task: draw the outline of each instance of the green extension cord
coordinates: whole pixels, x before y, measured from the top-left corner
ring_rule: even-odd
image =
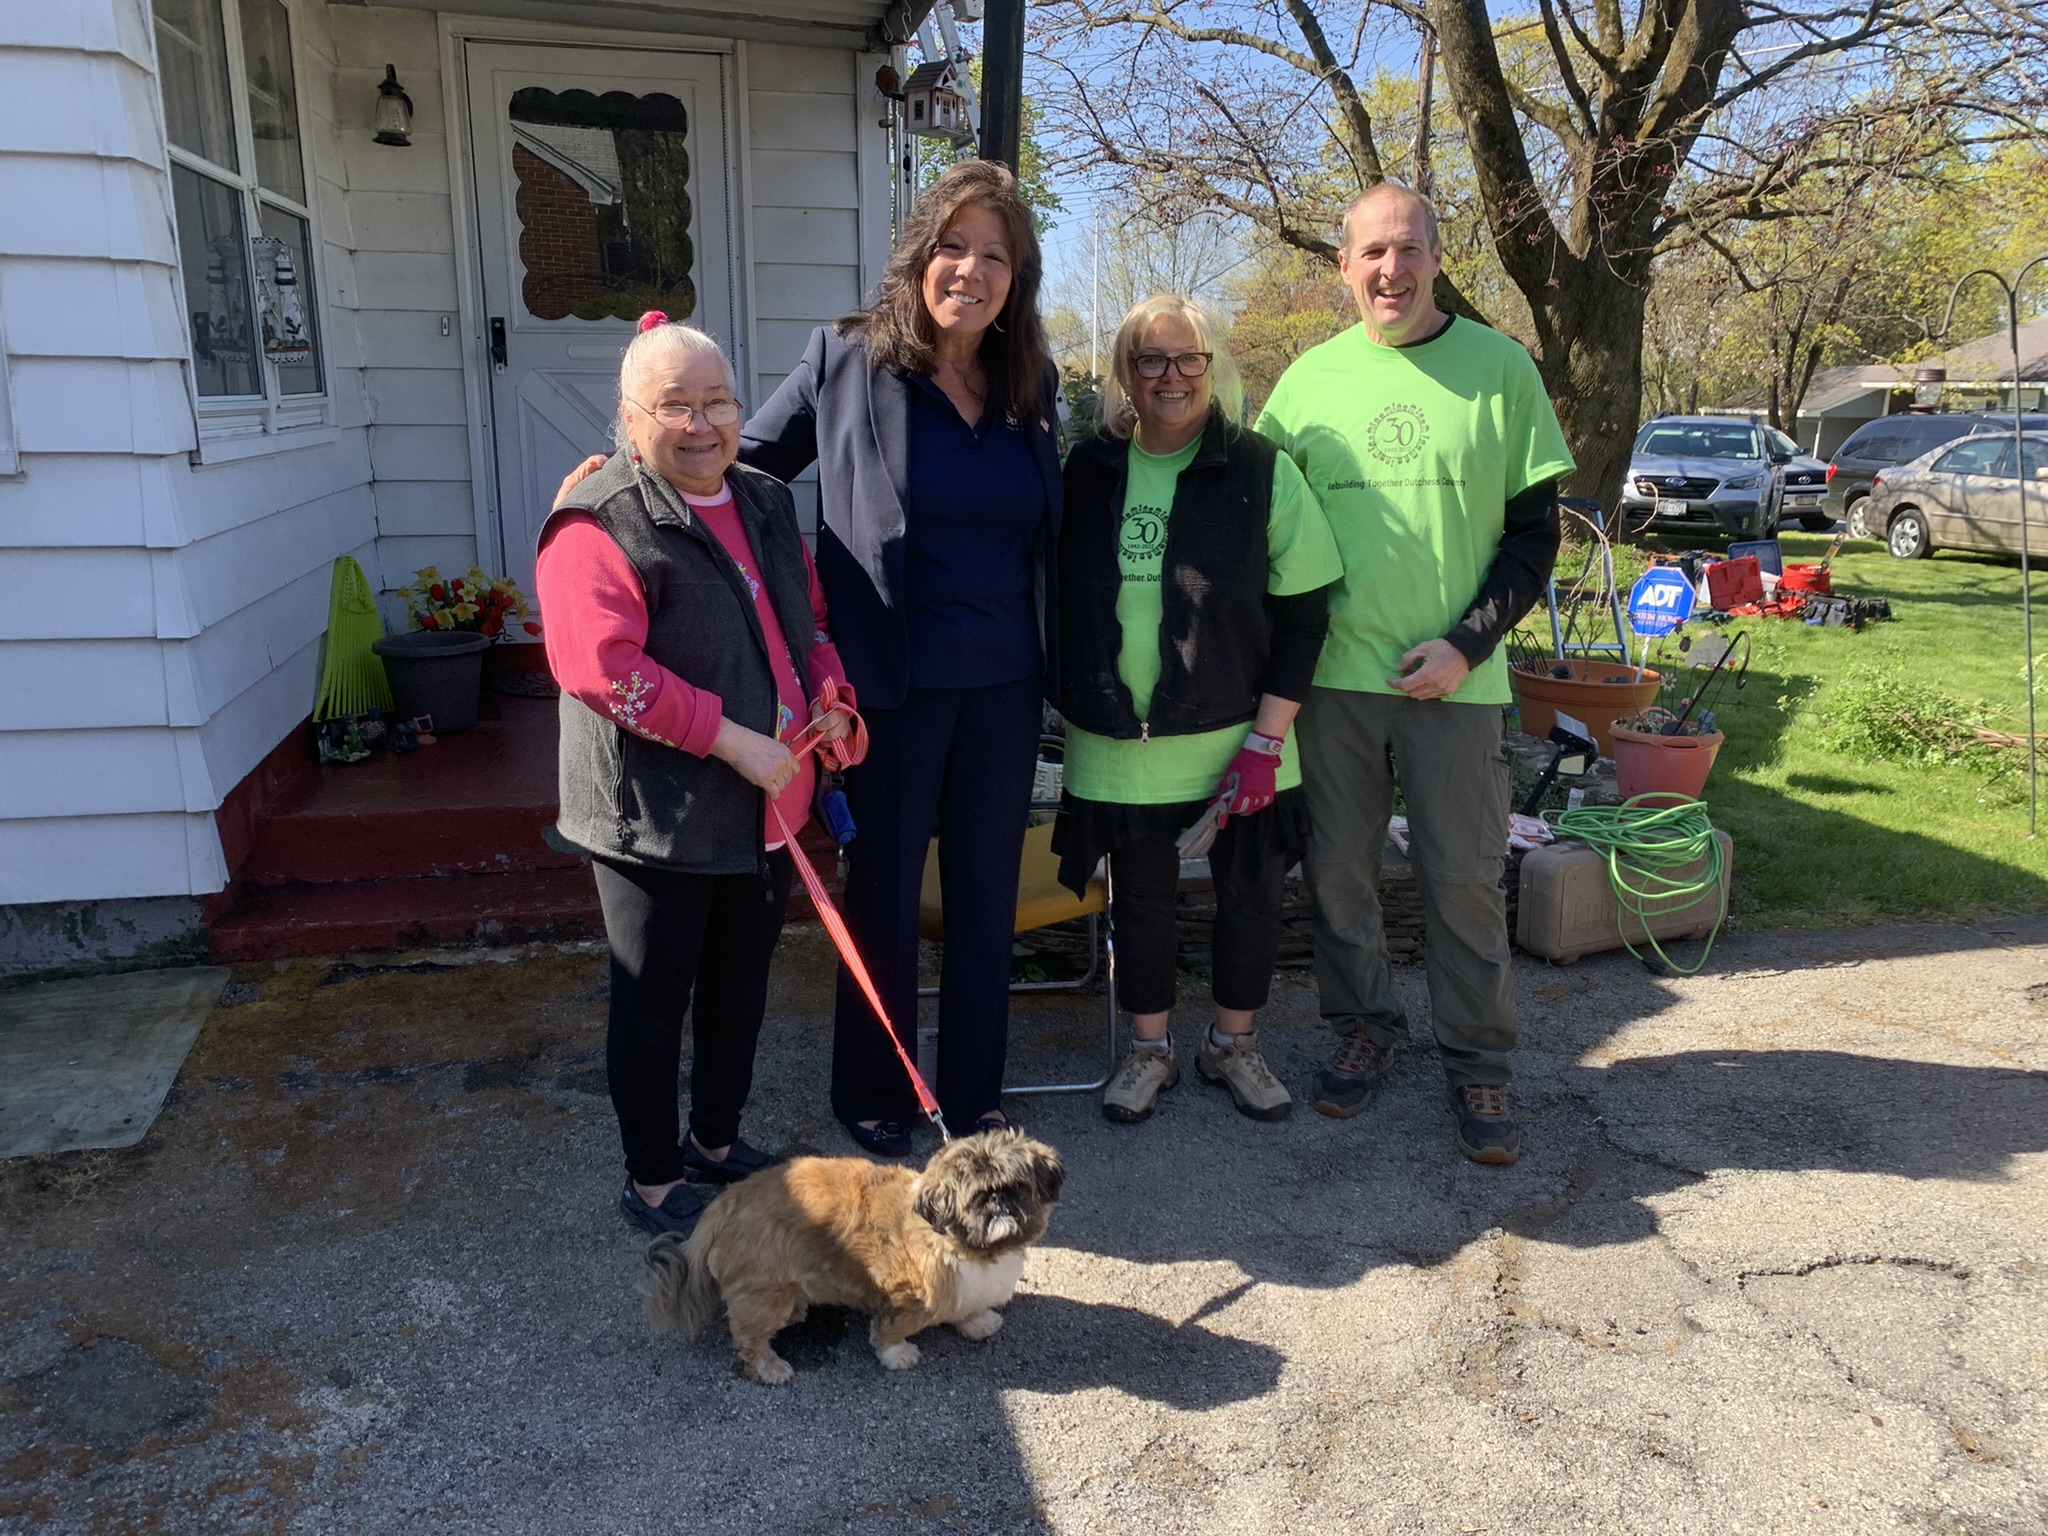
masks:
[[[1618,935],[1633,957],[1648,962],[1629,939],[1624,916],[1633,914],[1642,923],[1650,949],[1670,973],[1696,975],[1704,966],[1726,915],[1725,905],[1717,915],[1700,958],[1689,967],[1674,963],[1648,929],[1648,918],[1685,910],[1709,900],[1719,900],[1724,859],[1704,802],[1655,805],[1646,802],[1671,798],[1644,794],[1618,806],[1585,807],[1559,812],[1547,819],[1559,835],[1576,839],[1605,854],[1616,902]]]

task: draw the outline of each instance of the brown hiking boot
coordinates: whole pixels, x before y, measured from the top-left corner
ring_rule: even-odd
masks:
[[[1154,1111],[1159,1094],[1175,1085],[1180,1074],[1172,1049],[1145,1049],[1133,1043],[1119,1071],[1104,1091],[1101,1110],[1106,1118],[1116,1123],[1135,1124],[1149,1118]]]
[[[1232,1037],[1229,1046],[1217,1046],[1206,1029],[1197,1059],[1198,1075],[1210,1082],[1228,1089],[1239,1112],[1252,1119],[1269,1122],[1286,1118],[1292,1110],[1291,1096],[1265,1064],[1255,1031]]]
[[[1312,1104],[1319,1113],[1335,1118],[1350,1118],[1362,1112],[1369,1104],[1380,1082],[1391,1073],[1397,1047],[1376,1045],[1367,1035],[1363,1019],[1349,1019],[1348,1026],[1339,1030],[1331,1066],[1318,1072]]]
[[[1451,1085],[1449,1095],[1456,1120],[1458,1149],[1472,1161],[1492,1165],[1507,1165],[1516,1162],[1521,1150],[1521,1128],[1508,1112],[1506,1085],[1490,1084]]]

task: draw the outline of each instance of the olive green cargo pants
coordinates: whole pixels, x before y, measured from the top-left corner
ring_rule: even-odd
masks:
[[[1504,892],[1500,889],[1513,778],[1503,750],[1501,707],[1315,687],[1303,706],[1298,729],[1312,835],[1304,868],[1314,901],[1314,951],[1322,1014],[1340,1029],[1361,1018],[1372,1041],[1385,1047],[1406,1039],[1406,1021],[1393,982],[1377,887],[1398,769],[1410,830],[1409,856],[1426,912],[1425,958],[1434,1030],[1447,1078],[1454,1084],[1508,1082],[1515,1031]]]

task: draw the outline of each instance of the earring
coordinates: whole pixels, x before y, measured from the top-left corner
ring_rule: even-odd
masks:
[[[1000,315],[992,324],[992,328],[999,334],[1007,334],[1005,327],[1002,325]]]

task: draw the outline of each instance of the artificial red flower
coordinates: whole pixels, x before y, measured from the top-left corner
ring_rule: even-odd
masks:
[[[420,627],[424,629],[435,629],[439,627],[437,618],[431,614],[421,615],[419,621]]]
[[[429,595],[437,602],[446,601],[446,592],[443,586],[437,583],[429,587]]]
[[[524,623],[523,627],[526,632],[531,635],[538,636],[542,634],[541,627],[537,624],[529,621]]]

